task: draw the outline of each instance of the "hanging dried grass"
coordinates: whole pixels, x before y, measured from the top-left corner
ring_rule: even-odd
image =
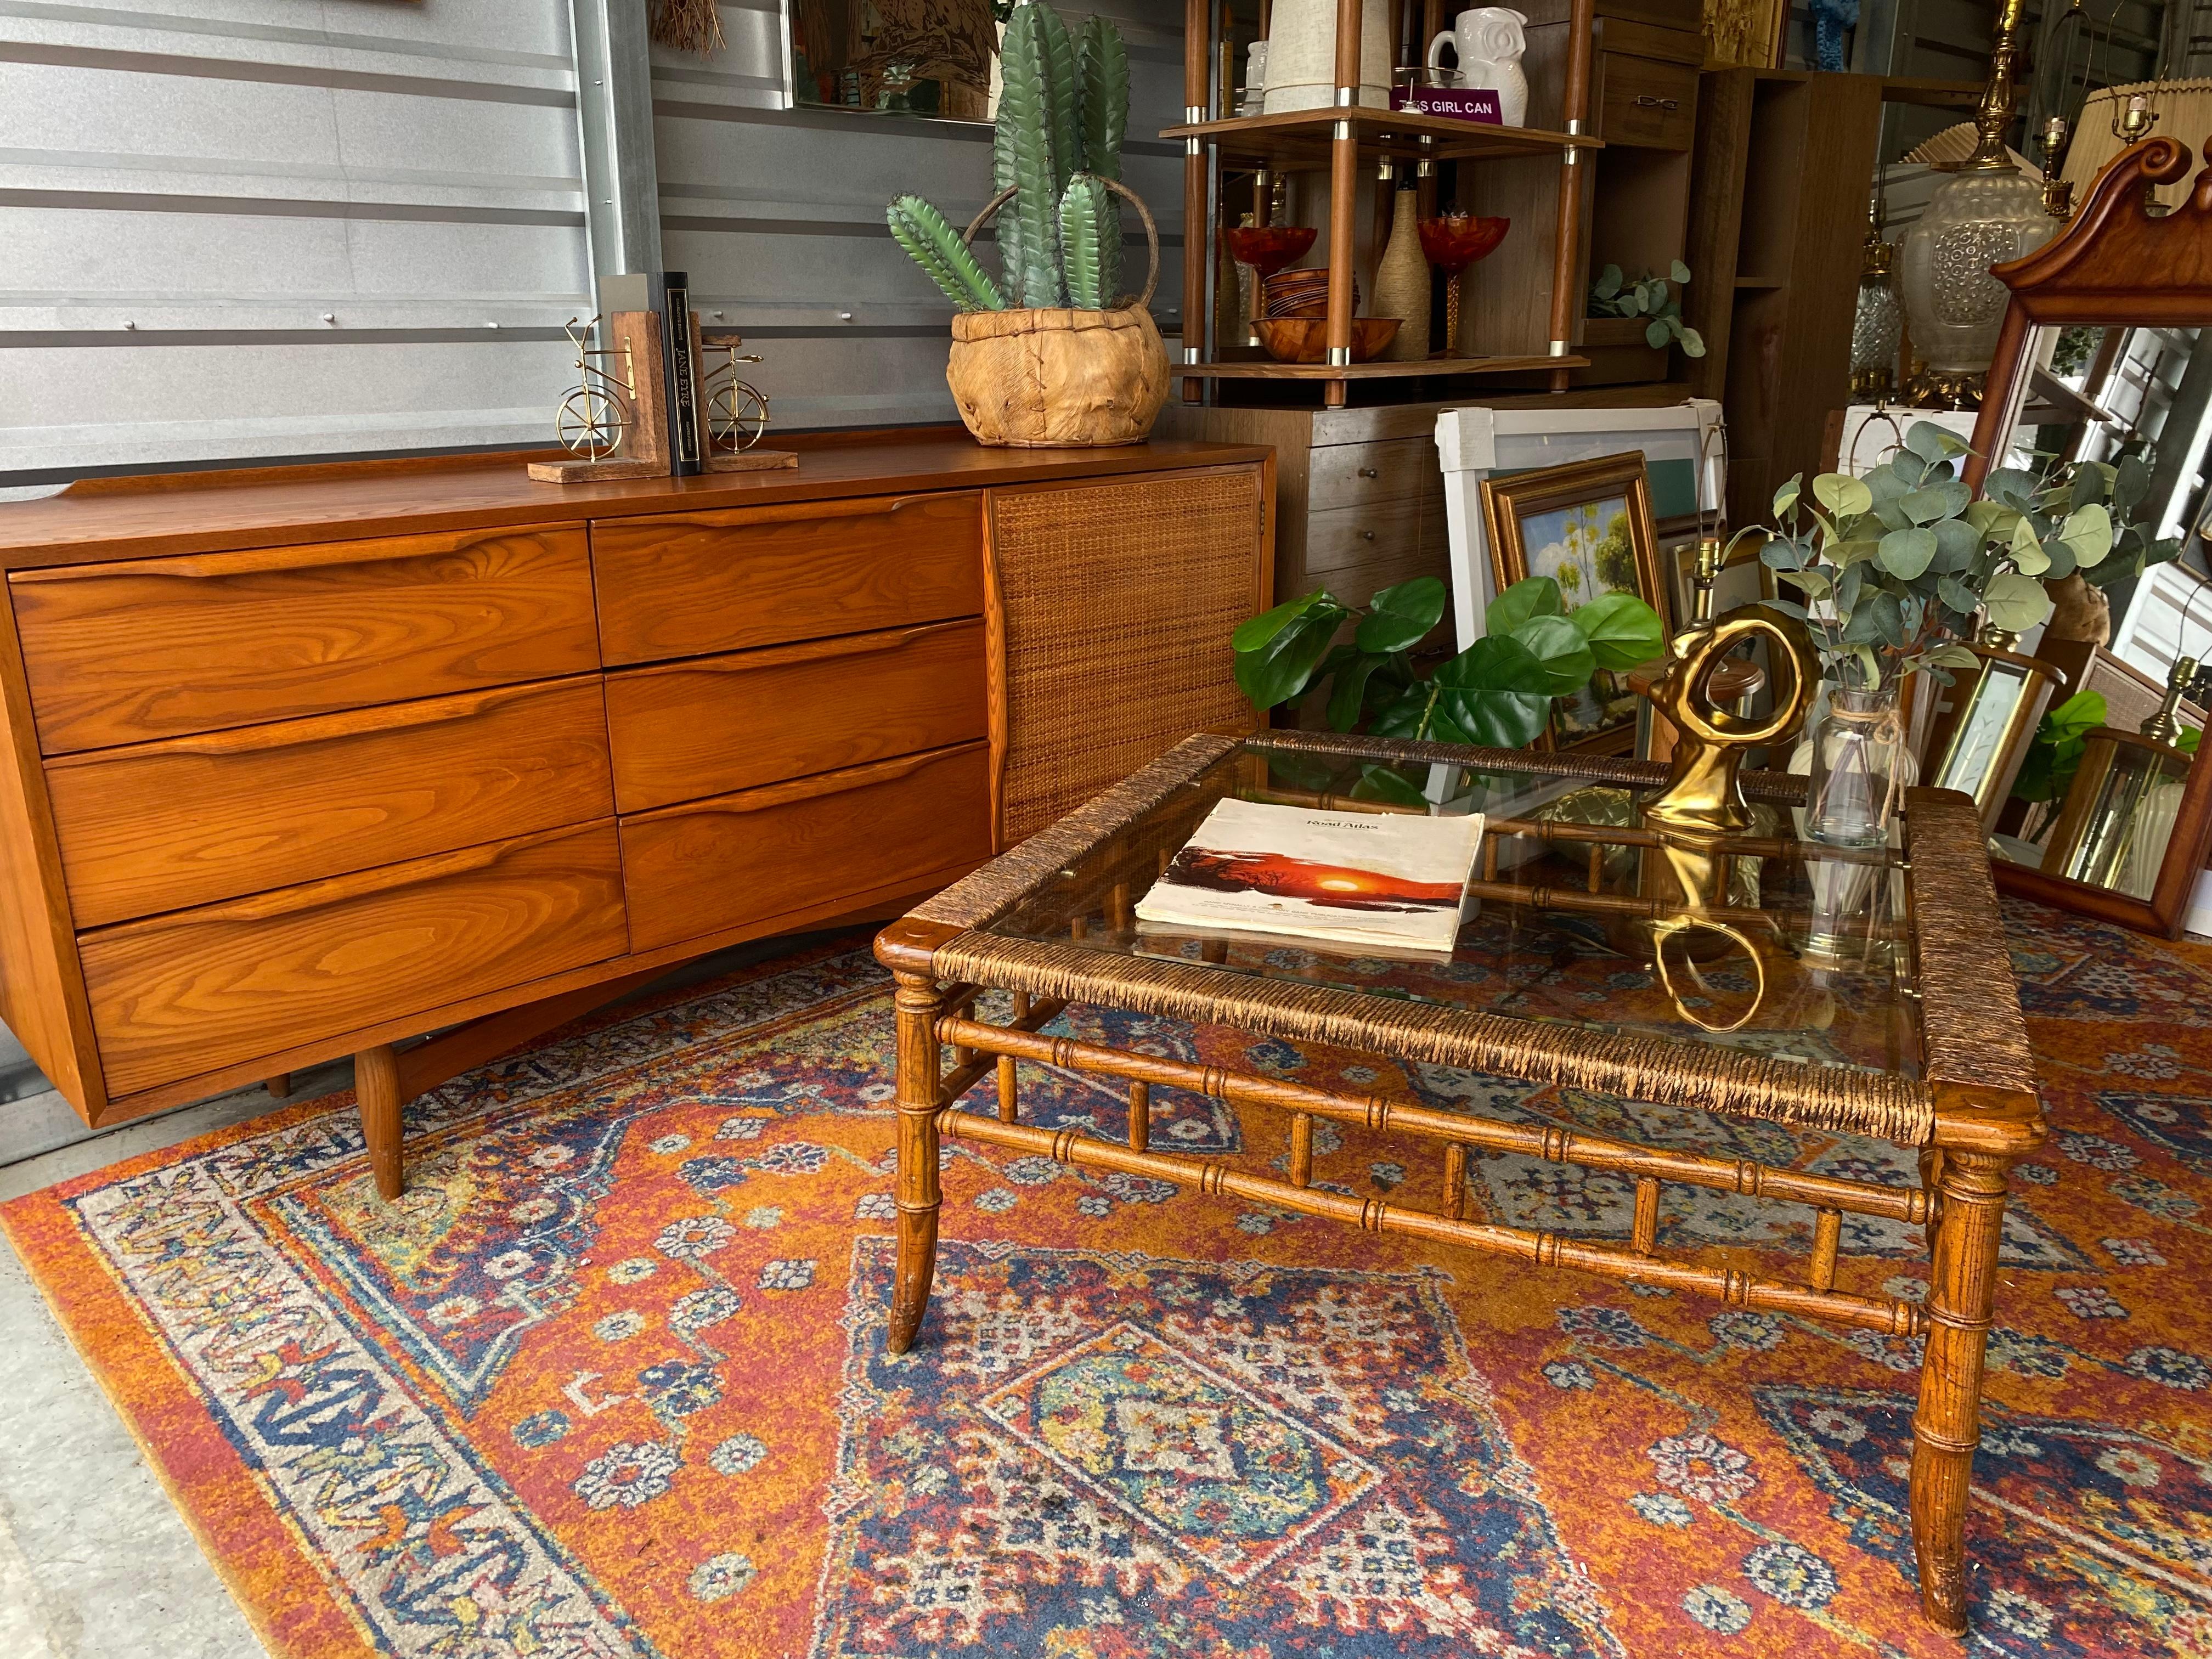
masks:
[[[715,0],[654,0],[650,25],[651,40],[658,44],[708,57],[724,47],[725,39]]]

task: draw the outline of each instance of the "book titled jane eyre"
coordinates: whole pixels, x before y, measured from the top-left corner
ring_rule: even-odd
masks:
[[[1485,824],[1481,815],[1442,817],[1326,811],[1229,799],[1219,801],[1135,908],[1146,932],[1229,930],[1304,939],[1326,946],[1449,953],[1457,935],[1465,890]]]

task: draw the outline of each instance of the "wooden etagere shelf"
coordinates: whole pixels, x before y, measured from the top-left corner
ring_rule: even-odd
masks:
[[[1590,131],[1594,0],[1559,0],[1540,49],[1534,14],[1528,60],[1532,118],[1552,117],[1558,126],[1498,127],[1359,105],[1362,6],[1397,0],[1337,0],[1334,50],[1335,106],[1238,118],[1225,107],[1231,89],[1214,76],[1223,48],[1210,0],[1186,0],[1185,123],[1164,129],[1160,136],[1186,145],[1183,400],[1202,402],[1209,381],[1319,382],[1326,407],[1342,407],[1353,382],[1443,379],[1500,374],[1542,375],[1553,391],[1566,390],[1571,371],[1587,363],[1572,351],[1583,276],[1581,240],[1591,155],[1603,147]],[[1434,210],[1434,164],[1498,165],[1515,171],[1521,199],[1542,203],[1548,225],[1524,227],[1524,234],[1551,234],[1550,280],[1518,284],[1522,324],[1489,331],[1500,351],[1465,356],[1461,340],[1446,343],[1444,356],[1410,362],[1351,362],[1360,168],[1385,161],[1425,166],[1422,210]],[[1226,359],[1216,340],[1210,276],[1216,269],[1223,172],[1328,173],[1327,361],[1315,365]],[[1431,39],[1447,22],[1444,0],[1424,0],[1422,39]]]
[[[1571,146],[1591,150],[1603,146],[1593,139],[1538,129],[1493,127],[1453,118],[1357,106],[1347,112],[1323,109],[1205,121],[1162,129],[1163,138],[1198,138],[1213,146],[1218,161],[1286,168],[1325,164],[1333,149],[1333,130],[1341,114],[1350,118],[1359,159],[1364,162],[1387,157],[1415,161],[1562,155]]]
[[[1244,359],[1183,365],[1178,372],[1187,379],[1286,380],[1325,382],[1413,378],[1450,378],[1564,370],[1586,366],[1588,359],[1571,354],[1536,356],[1474,357],[1434,357],[1412,362],[1376,362],[1335,366],[1326,364],[1286,364],[1262,359]]]

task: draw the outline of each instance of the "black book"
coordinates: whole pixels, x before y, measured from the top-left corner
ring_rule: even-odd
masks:
[[[672,475],[693,476],[706,471],[706,445],[698,400],[697,366],[694,356],[686,272],[668,271],[657,276],[667,386]]]
[[[687,272],[669,271],[608,276],[600,281],[600,313],[651,311],[660,319],[664,379],[663,395],[672,476],[693,476],[706,471],[707,447],[699,404],[697,371],[692,347]]]

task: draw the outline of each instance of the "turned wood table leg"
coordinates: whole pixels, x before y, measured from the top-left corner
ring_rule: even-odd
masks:
[[[356,1054],[355,1062],[356,1098],[371,1168],[379,1194],[386,1201],[397,1200],[403,1194],[402,1152],[402,1095],[398,1059],[391,1045],[380,1045]]]
[[[940,1194],[939,1171],[940,1049],[935,1027],[943,1005],[934,978],[898,972],[896,989],[897,1107],[899,1110],[896,1277],[888,1342],[890,1352],[902,1353],[909,1350],[927,1308],[933,1273]]]
[[[1929,1324],[1913,1433],[1910,1509],[1924,1614],[1932,1625],[1951,1635],[1966,1632],[1964,1526],[1972,1462],[1978,1439],[1978,1409],[1987,1334],[1991,1322],[1997,1257],[2006,1193],[2006,1159],[1957,1152],[1942,1159],[1939,1215],[1927,1307]]]

